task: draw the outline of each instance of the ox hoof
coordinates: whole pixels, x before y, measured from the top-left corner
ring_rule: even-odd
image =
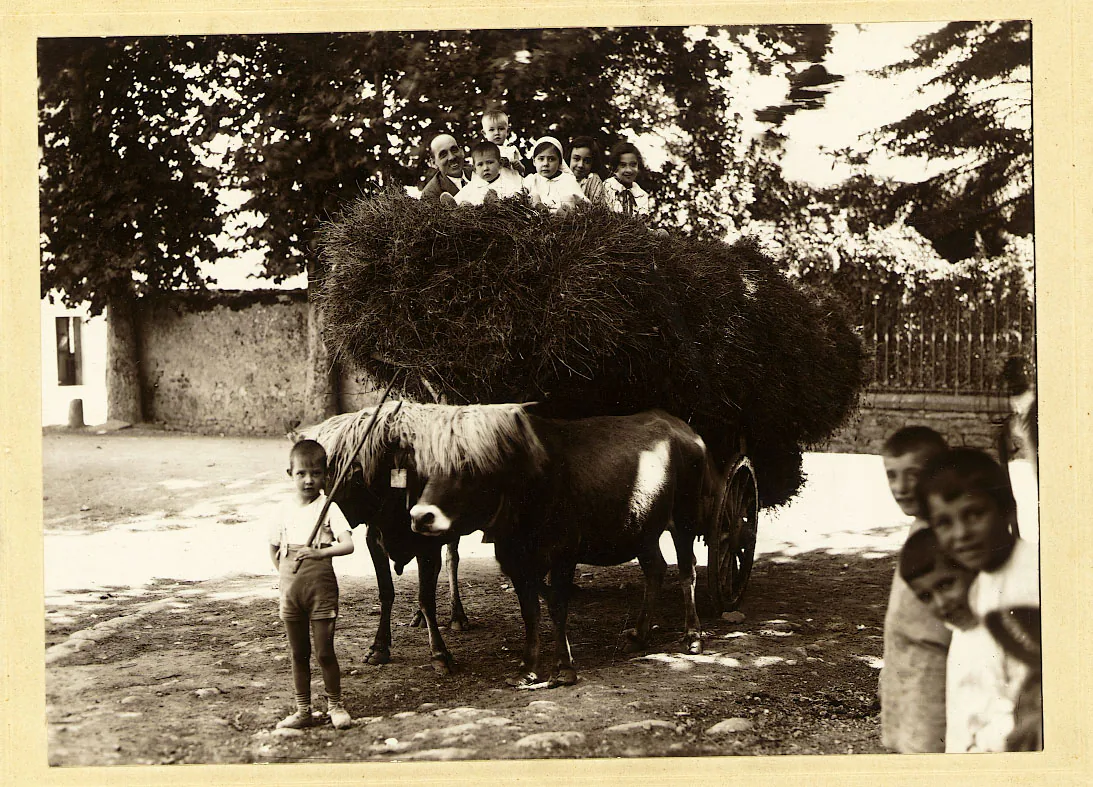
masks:
[[[449,628],[450,630],[459,632],[464,631],[470,628],[470,622],[466,616],[461,616],[463,617],[454,618],[450,621]]]
[[[570,686],[575,685],[578,681],[578,677],[575,669],[571,668],[561,669],[548,683],[551,688],[562,686]]]
[[[372,647],[369,652],[365,660],[366,663],[372,665],[378,665],[385,664],[390,662],[390,652],[385,649]]]
[[[703,651],[703,646],[701,638],[689,638],[684,640],[685,652],[690,655],[700,655]]]
[[[623,652],[630,653],[641,652],[646,648],[647,641],[641,637],[636,629],[631,628],[622,633],[626,641],[623,646]]]
[[[521,690],[531,690],[549,687],[550,681],[540,679],[536,673],[532,672],[528,672],[520,676],[507,679],[506,682],[511,687]]]
[[[433,671],[442,676],[450,676],[454,671],[455,667],[454,662],[450,654],[444,654],[442,655],[434,655],[432,658]]]
[[[426,627],[426,622],[423,614],[419,609],[413,618],[410,623],[410,626],[415,628]]]

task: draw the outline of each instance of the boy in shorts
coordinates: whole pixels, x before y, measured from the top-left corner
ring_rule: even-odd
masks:
[[[884,664],[880,676],[881,726],[882,744],[890,750],[901,753],[939,753],[945,751],[945,674],[950,632],[914,594],[896,570],[894,575],[884,624]],[[915,494],[919,475],[929,460],[947,450],[947,444],[940,434],[928,427],[910,426],[898,430],[889,437],[881,451],[890,491],[903,513],[913,518],[908,534],[926,529],[927,525]]]
[[[953,640],[949,655],[946,696],[947,718],[946,752],[995,752],[1011,750],[1035,750],[1042,747],[1039,575],[1038,554],[1034,546],[1017,535],[1016,505],[1006,472],[991,456],[977,449],[959,448],[933,458],[922,470],[916,494],[941,551],[953,563],[977,575],[968,590],[968,606],[978,625]]]
[[[313,725],[318,720],[312,715],[310,658],[313,642],[316,658],[322,673],[327,699],[328,716],[334,727],[340,729],[350,726],[352,720],[342,703],[339,665],[334,650],[334,632],[339,609],[339,590],[332,563],[332,557],[353,553],[354,547],[349,524],[337,505],[331,501],[315,540],[309,544],[309,539],[327,500],[322,490],[326,482],[326,452],[317,441],[301,439],[290,450],[288,474],[292,478],[296,493],[280,510],[269,531],[270,557],[279,574],[280,616],[284,623],[290,650],[296,706],[296,711],[276,724],[277,728],[301,728]]]

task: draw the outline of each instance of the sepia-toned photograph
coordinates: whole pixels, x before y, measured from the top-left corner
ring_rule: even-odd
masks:
[[[49,767],[451,761],[1006,752],[1044,751],[1038,485],[1036,225],[1033,196],[1033,21],[1008,18],[901,22],[518,27],[483,13],[474,29],[37,37],[36,49],[41,327],[41,443],[46,757]]]

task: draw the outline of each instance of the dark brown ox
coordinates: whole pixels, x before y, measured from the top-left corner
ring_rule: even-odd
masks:
[[[412,532],[408,510],[416,492],[416,476],[399,449],[379,451],[381,434],[371,436],[359,456],[351,455],[373,410],[368,408],[358,412],[335,416],[322,423],[289,434],[294,439],[310,438],[317,440],[327,450],[333,477],[347,461],[352,464],[351,471],[333,496],[352,527],[366,524],[366,543],[375,567],[381,605],[380,621],[366,660],[370,665],[390,662],[392,612],[395,595],[390,563],[399,575],[411,560],[418,560],[418,608],[412,626],[424,624],[428,631],[432,663],[440,674],[450,674],[454,663],[440,633],[436,611],[436,588],[442,561],[441,550],[447,546],[451,606],[450,628],[456,632],[469,626],[458,589],[458,538],[437,539]],[[389,414],[393,408],[388,404],[382,411]]]
[[[633,415],[566,420],[540,418],[521,405],[450,407],[432,405],[418,417],[411,442],[424,487],[410,512],[415,532],[440,536],[463,535],[480,528],[495,545],[495,555],[518,595],[526,632],[522,675],[509,683],[524,687],[541,685],[539,662],[539,592],[546,598],[555,633],[556,667],[549,685],[569,685],[577,681],[566,630],[569,599],[576,564],[614,565],[638,558],[647,584],[636,628],[627,633],[637,643],[648,642],[654,603],[667,568],[658,543],[665,530],[670,530],[675,544],[684,598],[684,642],[689,653],[701,652],[701,630],[694,599],[696,566],[692,542],[706,520],[706,501],[712,500],[712,477],[703,440],[682,421],[664,412],[650,411]],[[423,446],[431,456],[422,463]]]

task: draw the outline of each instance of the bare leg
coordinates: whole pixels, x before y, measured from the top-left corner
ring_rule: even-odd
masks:
[[[366,663],[375,665],[388,663],[390,659],[391,633],[391,615],[395,596],[389,558],[373,529],[368,528],[366,538],[366,542],[373,561],[377,579],[381,610],[380,619],[373,643],[366,659]]]
[[[340,703],[341,693],[340,667],[334,649],[334,636],[336,625],[336,619],[311,620],[311,632],[314,644],[316,660],[321,670],[327,697]]]
[[[284,621],[289,644],[294,691],[300,705],[305,697],[310,706],[311,679],[310,666],[311,644],[308,620]]]

